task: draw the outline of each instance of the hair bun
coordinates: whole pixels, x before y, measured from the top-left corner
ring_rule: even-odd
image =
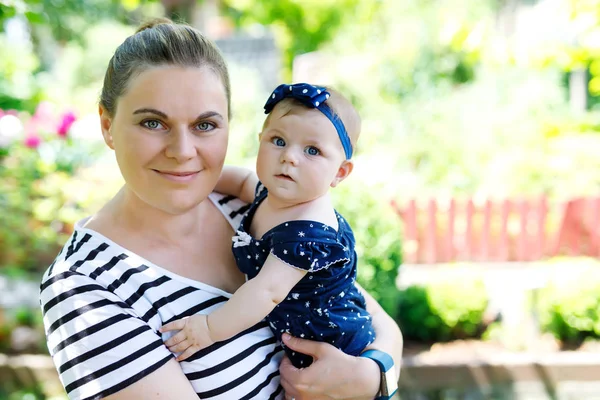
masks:
[[[164,24],[168,24],[173,25],[173,21],[167,18],[161,17],[157,18],[154,18],[143,23],[139,26],[135,33],[138,33],[144,31],[144,30],[152,28],[158,25]]]

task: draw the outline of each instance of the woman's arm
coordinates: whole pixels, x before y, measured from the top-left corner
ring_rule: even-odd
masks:
[[[254,192],[259,179],[254,172],[246,168],[230,166],[224,166],[220,177],[215,188],[215,191],[226,194],[235,196],[247,203],[251,203],[254,199]]]
[[[355,357],[347,355],[330,344],[295,338],[284,335],[283,339],[286,345],[296,351],[313,356],[314,360],[310,367],[302,369],[295,368],[285,356],[280,366],[281,382],[288,398],[295,398],[296,400],[311,399],[321,400],[334,399],[372,400],[377,394],[380,384],[380,370],[374,361],[363,357]],[[374,348],[384,351],[393,357],[396,367],[396,371],[399,372],[402,354],[403,341],[401,332],[394,320],[388,316],[375,300],[361,288],[367,303],[367,310],[371,313],[373,326],[376,333],[376,340],[367,348]]]
[[[113,395],[112,399],[155,399],[159,400],[198,399],[192,387],[155,330],[140,318],[136,317],[133,311],[122,299],[88,276],[70,270],[67,262],[55,265],[55,275],[46,276],[41,285],[40,300],[49,350],[69,398],[102,398]],[[154,382],[162,382],[164,389]],[[160,370],[160,379],[156,379]]]
[[[195,392],[190,383],[183,373],[178,362],[172,359],[160,368],[124,389],[110,396],[106,397],[106,400],[132,400],[145,399],[168,400],[197,400],[198,396]]]
[[[371,314],[373,327],[376,333],[376,338],[374,342],[365,349],[376,349],[381,350],[391,355],[394,360],[397,378],[399,377],[401,366],[403,347],[403,336],[396,322],[390,317],[370,294],[359,285],[356,284],[365,298],[367,307],[367,311]]]

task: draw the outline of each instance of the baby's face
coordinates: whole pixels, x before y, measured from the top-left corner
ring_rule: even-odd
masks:
[[[270,196],[274,196],[286,203],[297,204],[313,200],[327,193],[330,186],[335,183],[341,167],[345,160],[345,156],[343,148],[334,125],[319,110],[300,107],[294,107],[288,112],[277,107],[273,110],[269,121],[260,136],[260,146],[257,161],[257,173],[260,180],[267,188]]]

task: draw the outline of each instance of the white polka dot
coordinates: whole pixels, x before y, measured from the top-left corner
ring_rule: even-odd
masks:
[[[272,99],[275,99],[276,96],[274,92],[272,95]]]
[[[326,94],[326,98],[328,99],[329,98],[329,94]]]
[[[292,86],[289,86],[289,91],[292,91]]]
[[[318,102],[319,101],[315,102],[315,106],[317,107],[321,104]]]
[[[321,90],[318,89],[317,92],[319,94],[321,94]]]
[[[301,92],[305,94],[309,91],[306,89],[305,89]]]

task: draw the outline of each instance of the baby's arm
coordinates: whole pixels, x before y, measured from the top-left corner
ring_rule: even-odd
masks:
[[[235,293],[224,305],[208,315],[197,315],[169,323],[162,327],[160,331],[182,330],[164,343],[173,352],[183,352],[177,360],[184,360],[197,351],[212,344],[229,338],[259,322],[269,314],[277,304],[284,300],[293,287],[303,278],[307,271],[289,266],[274,256],[270,254],[258,275],[241,286]]]
[[[251,203],[254,199],[254,192],[259,179],[254,172],[246,168],[230,166],[224,166],[220,177],[215,188],[215,191],[225,194],[235,196],[247,203]]]

